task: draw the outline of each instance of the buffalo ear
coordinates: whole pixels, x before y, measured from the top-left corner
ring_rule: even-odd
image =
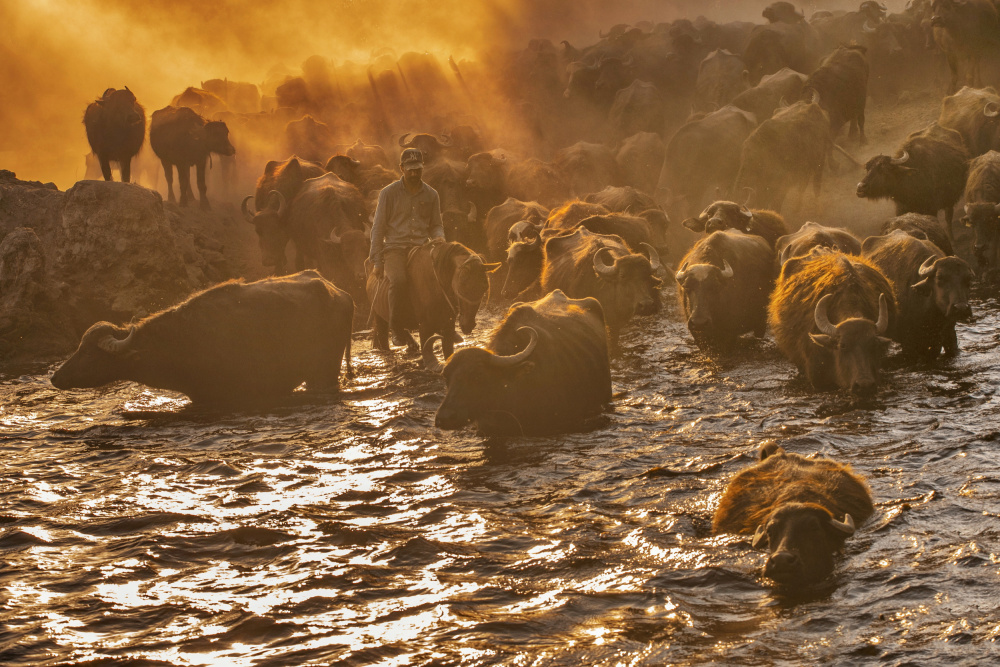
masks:
[[[769,442],[760,447],[759,454],[759,458],[761,461],[765,460],[769,457],[778,454],[784,454],[785,450],[779,445],[773,442]]]
[[[697,232],[704,232],[706,227],[706,222],[698,218],[691,217],[682,221],[682,225],[692,231]]]
[[[810,333],[810,339],[816,344],[821,347],[831,348],[836,346],[837,342],[835,338],[826,334],[816,334]]]
[[[484,263],[484,267],[487,273],[493,273],[500,269],[503,263]]]

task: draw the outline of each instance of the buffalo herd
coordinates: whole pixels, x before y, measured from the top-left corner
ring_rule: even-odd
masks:
[[[196,166],[201,206],[206,207],[205,161],[211,153],[232,157],[242,133],[286,117],[283,159],[257,163],[256,190],[244,198],[241,212],[257,233],[261,261],[275,276],[252,283],[225,282],[127,328],[100,321],[85,333],[77,352],[51,376],[56,388],[93,387],[121,379],[185,393],[197,403],[237,405],[287,394],[304,381],[308,389],[337,390],[342,362],[350,372],[351,328],[369,321],[374,349],[388,351],[386,285],[366,265],[374,206],[381,188],[399,178],[394,159],[403,148],[419,148],[425,156],[424,180],[439,192],[447,239],[413,248],[408,262],[411,307],[404,317],[420,336],[406,347],[448,386],[434,423],[444,430],[473,424],[486,435],[539,435],[591,428],[613,404],[611,358],[622,352],[620,332],[661,311],[661,290],[674,288],[691,337],[708,354],[725,353],[743,334],[772,335],[778,348],[816,390],[840,390],[862,399],[877,392],[886,353],[897,343],[903,357],[924,361],[959,353],[955,324],[969,319],[973,268],[954,254],[953,210],[964,196],[963,223],[974,231],[974,265],[985,280],[1000,259],[1000,94],[981,86],[980,63],[997,28],[997,10],[990,0],[914,0],[898,15],[870,0],[852,12],[818,12],[808,19],[788,2],[775,2],[762,12],[766,23],[693,21],[615,26],[585,49],[538,39],[497,67],[497,87],[519,121],[509,132],[537,147],[530,155],[474,119],[441,132],[431,116],[460,97],[435,96],[445,73],[419,54],[405,54],[394,70],[367,71],[365,94],[338,108],[356,111],[337,127],[331,101],[347,92],[318,86],[317,62],[276,86],[272,111],[239,110],[238,100],[265,100],[240,87],[191,88],[151,116],[149,143],[163,165],[172,202],[172,168],[179,170],[181,206],[193,198],[187,172]],[[717,533],[745,534],[770,551],[764,574],[781,585],[819,581],[833,569],[833,555],[874,510],[867,484],[841,462],[803,457],[770,445],[758,463],[734,477],[722,497],[712,525]],[[893,200],[897,215],[869,239],[811,221],[792,229],[780,213],[789,191],[821,190],[824,176],[847,151],[836,142],[845,125],[856,149],[865,150],[865,102],[909,81],[900,61],[924,62],[930,46],[945,55],[952,79],[937,122],[914,130],[891,155],[876,155],[865,163],[857,198]],[[85,111],[86,133],[107,180],[114,160],[128,182],[130,161],[143,143],[146,114],[129,90],[109,89]],[[488,301],[512,304],[481,347],[459,345]],[[678,251],[673,218],[700,235],[672,268],[663,257]],[[479,69],[449,62],[465,96],[476,96]],[[372,142],[335,143],[350,131]],[[424,131],[393,132],[404,123]]]

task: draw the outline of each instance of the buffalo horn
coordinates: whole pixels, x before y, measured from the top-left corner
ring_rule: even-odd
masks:
[[[436,137],[439,144],[443,147],[451,147],[453,144],[452,139],[448,136],[444,135],[440,135]]]
[[[753,217],[752,211],[744,205],[740,207],[740,212],[745,218],[750,219]]]
[[[271,205],[272,201],[276,201],[276,215],[280,218],[286,207],[286,201],[282,193],[276,190],[272,190],[269,195],[269,208]]]
[[[467,221],[470,223],[475,223],[478,217],[478,213],[476,205],[473,202],[470,206],[470,210],[467,216]]]
[[[887,12],[887,6],[884,4],[878,4],[879,9],[883,11],[881,12]]]
[[[999,203],[994,206],[994,209],[997,214],[1000,214],[1000,203]]]
[[[627,68],[632,66],[634,63],[634,55],[630,52],[626,58],[621,60],[622,65]]]
[[[661,266],[660,259],[656,250],[650,245],[644,242],[640,243],[640,244],[647,252],[649,258],[651,269],[654,272],[659,270]]]
[[[891,164],[895,165],[899,165],[903,164],[908,161],[910,157],[908,152],[904,150],[902,154],[899,158],[891,158]]]
[[[820,332],[830,336],[838,336],[837,328],[830,322],[827,311],[829,302],[832,298],[832,294],[826,294],[817,303],[814,313],[814,320]]]
[[[341,243],[341,237],[337,235],[336,230],[331,228],[328,239],[331,243],[337,244]]]
[[[603,256],[605,253],[610,255],[610,250],[605,247],[601,247],[595,254],[593,259],[594,269],[599,275],[609,277],[613,276],[618,272],[614,261],[610,266],[604,260]]]
[[[722,276],[724,279],[728,279],[733,278],[734,272],[731,266],[728,261],[724,260],[724,267],[722,272]]]
[[[98,342],[98,347],[107,352],[115,354],[125,351],[131,342],[135,330],[133,327],[126,338],[120,340],[109,334]]]
[[[855,524],[853,518],[849,513],[845,513],[843,522],[837,520],[832,518],[830,520],[830,525],[837,530],[842,532],[849,536],[853,535],[856,530]]]
[[[752,546],[757,549],[766,538],[766,531],[764,525],[759,525],[755,531],[754,535],[752,539]]]
[[[885,295],[884,293],[879,296],[879,312],[878,319],[876,323],[877,333],[880,335],[884,333],[888,326],[888,309]]]
[[[812,94],[811,103],[819,105],[820,103],[820,95],[818,90],[813,89]]]
[[[983,111],[984,115],[991,118],[996,117],[1000,114],[1000,105],[994,102],[988,102],[985,106]]]
[[[918,270],[918,275],[921,277],[925,277],[933,272],[933,266],[935,263],[937,258],[933,256],[930,256],[922,263]]]
[[[678,284],[682,284],[686,276],[686,271],[687,265],[685,262],[675,274],[675,279]]]
[[[441,373],[443,369],[442,364],[438,360],[434,348],[434,343],[441,340],[441,335],[435,334],[424,341],[422,348],[422,356],[424,367],[427,370],[436,373]]]
[[[862,28],[863,32],[871,34],[876,32],[876,30],[870,26],[869,22],[866,20],[863,25]]]
[[[967,216],[970,212],[969,209],[969,205],[967,202],[963,207],[964,212]]]
[[[254,195],[250,195],[245,197],[241,204],[241,210],[244,216],[248,222],[252,223],[255,216],[255,211],[253,212],[249,211],[248,202],[254,199]]]
[[[409,146],[408,140],[412,133],[407,133],[399,138],[398,142],[399,146],[404,148]]]
[[[492,358],[493,365],[504,367],[514,366],[527,360],[534,350],[537,344],[538,338],[536,330],[529,326],[521,327],[516,331],[519,333],[526,331],[529,336],[529,342],[523,350],[512,355],[504,356],[494,354]]]

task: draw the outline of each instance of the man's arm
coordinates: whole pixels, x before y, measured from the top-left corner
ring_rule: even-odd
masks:
[[[388,204],[387,187],[380,192],[379,196],[371,232],[371,246],[369,258],[372,264],[375,269],[380,269],[383,264],[383,252],[384,240],[386,231],[389,205]]]
[[[445,234],[441,212],[440,197],[435,191],[429,230],[430,239],[445,239]]]

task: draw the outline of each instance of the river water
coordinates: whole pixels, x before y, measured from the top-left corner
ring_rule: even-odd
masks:
[[[863,404],[810,390],[769,340],[747,339],[725,358],[708,359],[693,345],[678,315],[672,286],[661,315],[636,321],[622,337],[624,353],[613,361],[615,410],[596,431],[557,437],[496,439],[434,429],[432,416],[445,391],[441,378],[419,369],[415,360],[372,352],[367,341],[355,344],[359,377],[345,386],[359,395],[339,403],[306,396],[264,413],[195,412],[183,398],[125,382],[101,390],[57,391],[47,382],[55,364],[7,368],[0,379],[0,665],[410,665],[883,664],[887,665],[988,664],[1000,658],[1000,499],[997,305],[990,290],[974,299],[977,321],[959,329],[960,357],[912,367],[891,358],[878,396]],[[877,511],[850,540],[831,580],[791,596],[774,591],[760,575],[764,557],[743,537],[710,535],[711,516],[727,480],[754,461],[759,446],[770,439],[799,454],[817,453],[848,462],[870,482]],[[470,342],[482,341],[503,310],[492,308]]]

